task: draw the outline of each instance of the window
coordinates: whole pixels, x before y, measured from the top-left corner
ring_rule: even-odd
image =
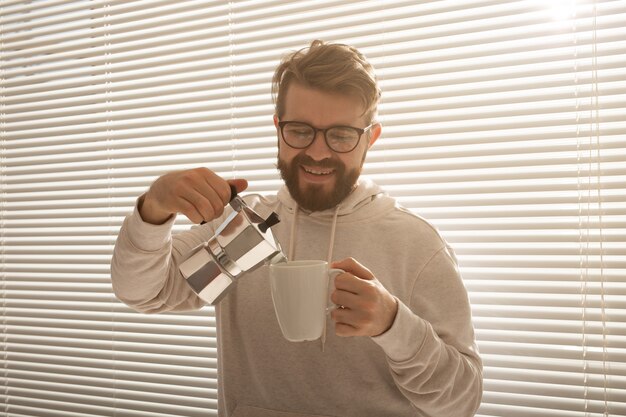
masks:
[[[485,393],[479,416],[581,416],[626,415],[626,56],[626,1],[501,1],[481,0],[407,1],[273,0],[29,1],[6,0],[0,3],[0,186],[0,232],[3,389],[0,410],[11,416],[154,415],[216,416],[216,343],[212,308],[189,314],[140,315],[118,302],[110,291],[109,262],[118,229],[134,202],[156,177],[170,170],[205,166],[227,178],[246,177],[252,192],[273,193],[281,182],[274,168],[276,140],[270,94],[271,74],[283,53],[306,46],[313,38],[352,44],[365,53],[377,69],[383,91],[380,115],[384,133],[369,154],[365,172],[406,206],[432,221],[455,248],[472,303],[477,337],[485,365]],[[181,217],[173,232],[186,230],[190,223]]]

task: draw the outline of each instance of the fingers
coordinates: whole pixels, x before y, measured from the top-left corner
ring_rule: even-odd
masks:
[[[354,275],[362,279],[367,280],[375,279],[374,274],[368,269],[353,258],[347,258],[340,261],[333,262],[331,265],[332,268],[336,268],[341,269]]]
[[[382,289],[375,298],[362,297],[358,294],[344,293],[338,289],[333,296],[334,302],[341,307],[331,310],[331,318],[335,323],[335,332],[337,336],[377,336],[387,331],[392,325],[395,319],[398,309],[397,300],[390,294]]]
[[[227,181],[229,184],[234,185],[237,190],[238,193],[240,193],[247,189],[248,185],[248,184],[247,180],[243,179],[232,179]]]
[[[226,181],[207,168],[198,168],[189,170],[168,173],[157,179],[146,194],[145,218],[151,218],[161,219],[171,214],[180,213],[184,214],[194,223],[208,222],[222,215],[225,207],[231,199],[231,183],[240,192],[247,188],[247,180],[239,179]]]
[[[186,202],[181,209],[180,212],[188,217],[192,222],[196,223],[207,222],[220,216],[225,208],[219,204],[219,200],[215,198],[209,200],[205,195],[207,194],[194,190],[185,190],[180,194],[180,199]]]
[[[196,208],[196,205],[188,201],[183,198],[183,202],[181,202],[181,207],[179,212],[183,214],[187,217],[194,223],[200,223],[204,221],[204,215],[199,212]]]
[[[340,307],[331,312],[331,317],[335,322],[335,333],[339,336],[375,336],[381,334],[389,329],[395,318],[397,311],[397,300],[384,287],[369,270],[353,259],[349,258],[332,264],[332,267],[344,269],[345,272],[336,276],[335,281],[335,289],[331,295],[331,301]]]
[[[170,193],[165,200],[171,210],[175,210],[184,214],[193,221],[198,218],[193,214],[196,212],[200,214],[200,220],[209,221],[221,215],[225,206],[228,202],[230,198],[230,188],[226,182],[207,169],[198,169],[183,172],[172,179],[171,184],[168,184]]]
[[[336,325],[335,329],[338,336],[344,336],[367,335],[369,324],[375,321],[377,296],[376,289],[371,280],[363,280],[348,273],[344,273],[336,277],[335,281],[336,289],[331,295],[331,301],[339,307],[331,312],[331,318],[335,321]]]
[[[371,335],[370,329],[371,324],[374,320],[374,311],[366,304],[348,303],[347,305],[339,304],[341,307],[334,309],[331,313],[331,318],[335,323],[335,334],[339,336],[366,336]]]
[[[335,322],[335,334],[340,337],[363,336],[367,336],[366,327],[367,319],[348,309],[343,309],[339,308],[331,312],[331,317]]]
[[[358,336],[360,335],[358,329],[348,324],[337,322],[335,325],[335,334],[338,336],[343,337]]]
[[[345,286],[340,287],[336,287],[335,291],[331,295],[331,300],[335,305],[340,306],[344,308],[353,309],[358,307],[362,307],[360,303],[362,298],[360,294],[352,285],[350,290],[347,290]]]
[[[220,177],[212,171],[206,168],[199,168],[189,171],[191,185],[196,186],[198,191],[211,202],[214,207],[219,207],[223,208],[231,200],[231,191],[228,182]]]

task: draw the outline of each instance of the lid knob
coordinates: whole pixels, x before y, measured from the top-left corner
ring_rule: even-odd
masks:
[[[280,219],[278,215],[274,212],[272,212],[267,218],[264,222],[259,223],[258,227],[261,232],[264,233],[271,227],[280,222]]]

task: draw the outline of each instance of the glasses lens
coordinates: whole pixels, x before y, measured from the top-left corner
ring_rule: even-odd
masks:
[[[329,147],[334,150],[338,152],[347,152],[352,150],[356,145],[359,139],[359,132],[352,128],[348,127],[334,127],[326,131],[326,135],[328,142]]]
[[[308,146],[312,141],[314,137],[315,133],[312,127],[305,124],[294,122],[289,122],[284,125],[282,130],[284,138],[287,144],[295,148],[304,148]]]

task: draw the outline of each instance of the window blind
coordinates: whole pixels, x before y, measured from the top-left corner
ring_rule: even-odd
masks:
[[[1,412],[11,416],[204,416],[217,414],[215,322],[212,307],[190,313],[143,315],[131,311],[112,296],[108,265],[118,229],[137,198],[157,176],[172,170],[206,166],[226,178],[247,177],[251,192],[272,193],[282,184],[274,167],[276,140],[270,90],[271,73],[284,53],[304,47],[314,38],[352,44],[366,54],[377,70],[383,92],[379,118],[384,134],[369,153],[364,172],[411,210],[431,220],[455,249],[472,304],[478,343],[484,362],[485,393],[478,416],[626,416],[626,1],[492,1],[488,0],[396,1],[150,0],[0,1],[0,185],[0,221],[2,364]],[[180,215],[173,233],[187,229],[191,224]]]

